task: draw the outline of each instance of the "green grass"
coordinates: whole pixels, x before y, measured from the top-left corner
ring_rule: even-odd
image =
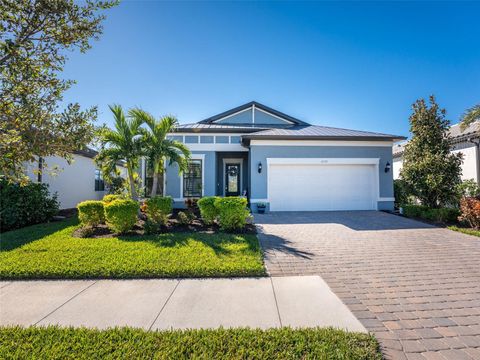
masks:
[[[477,230],[469,228],[463,228],[455,226],[449,226],[448,229],[466,234],[475,236],[480,237],[480,230]]]
[[[37,225],[0,234],[0,279],[77,278],[132,278],[155,277],[205,277],[256,276],[265,275],[261,251],[256,235],[178,233],[130,237],[124,236],[109,238],[72,238],[72,233],[78,225],[76,218],[64,221]]]
[[[287,328],[263,330],[239,329],[198,330],[149,332],[138,329],[124,328],[111,329],[102,331],[83,328],[79,329],[51,327],[45,328],[31,328],[9,327],[0,329],[0,358],[5,359],[15,358],[22,359],[188,359],[192,358],[201,359],[341,359],[349,360],[362,359],[381,359],[378,343],[372,335],[346,332],[329,328],[306,329],[296,330]]]

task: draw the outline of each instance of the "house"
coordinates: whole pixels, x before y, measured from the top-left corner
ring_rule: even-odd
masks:
[[[266,203],[267,210],[274,211],[357,210],[392,210],[394,205],[392,168],[392,143],[405,138],[395,135],[311,125],[305,122],[253,101],[196,123],[180,125],[169,137],[187,145],[192,153],[188,171],[180,175],[177,165],[167,165],[160,192],[174,198],[175,206],[182,207],[186,198],[198,198],[204,196],[246,196],[254,212],[258,203]],[[148,181],[148,173],[144,164],[141,176]]]
[[[452,148],[451,152],[455,154],[459,152],[463,154],[462,172],[462,180],[474,179],[480,185],[479,149],[480,143],[480,121],[477,120],[464,130],[461,129],[460,124],[456,124],[450,127],[449,132]],[[393,150],[393,171],[394,179],[398,179],[400,176],[400,171],[403,166],[403,152],[407,143],[405,140],[404,142],[394,145]]]
[[[101,200],[106,193],[105,185],[100,171],[97,167],[93,159],[98,154],[95,150],[87,148],[86,149],[73,152],[73,161],[69,164],[66,159],[56,156],[47,157],[38,162],[33,162],[26,165],[26,173],[32,181],[48,184],[50,193],[57,193],[60,209],[66,209],[75,208],[79,202],[87,200]],[[46,166],[48,171],[40,171]],[[119,166],[124,172],[123,166]]]

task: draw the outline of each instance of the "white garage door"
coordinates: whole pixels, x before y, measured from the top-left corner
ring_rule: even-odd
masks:
[[[376,169],[374,165],[354,164],[270,164],[268,172],[268,194],[271,211],[301,211],[356,210],[376,210]]]

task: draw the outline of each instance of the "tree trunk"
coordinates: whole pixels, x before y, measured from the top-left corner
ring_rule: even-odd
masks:
[[[155,172],[153,174],[153,181],[151,193],[151,197],[152,197],[156,196],[157,192],[158,180],[158,174],[159,173]]]
[[[131,165],[132,164],[127,164],[127,169],[129,180],[131,196],[132,200],[137,201],[138,201],[138,196],[136,192],[134,181],[133,173],[133,169]]]

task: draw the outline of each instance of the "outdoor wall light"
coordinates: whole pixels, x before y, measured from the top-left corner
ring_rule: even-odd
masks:
[[[258,164],[258,173],[261,173],[262,171],[262,164],[260,161]]]
[[[388,162],[387,161],[385,168],[385,173],[388,173],[391,169],[391,164]]]

